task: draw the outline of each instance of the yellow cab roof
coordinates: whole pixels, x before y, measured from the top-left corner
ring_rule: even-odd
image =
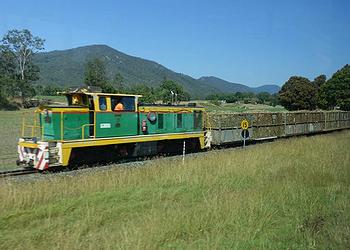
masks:
[[[111,93],[95,92],[61,92],[58,94],[69,95],[74,95],[79,94],[83,95],[98,96],[112,96],[129,97],[142,97],[142,95],[125,94],[121,94],[119,93],[115,94]]]
[[[82,94],[91,95],[106,96],[121,96],[136,97],[142,97],[142,95],[125,94],[120,94],[104,93],[100,92],[102,93],[89,92],[84,93]]]

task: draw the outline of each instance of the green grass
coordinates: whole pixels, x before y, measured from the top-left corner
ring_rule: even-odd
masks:
[[[0,249],[145,249],[164,248],[197,249],[348,249],[350,245],[350,131],[343,131],[324,135],[287,139],[246,148],[224,151],[213,151],[208,154],[186,159],[184,166],[180,160],[160,159],[141,168],[127,169],[117,168],[109,171],[68,177],[54,177],[42,180],[22,182],[0,181]]]
[[[28,109],[30,110],[8,111],[0,111],[0,169],[16,168],[15,162],[17,158],[17,148],[18,138],[21,136],[22,120],[24,117],[27,124],[33,124],[33,120],[34,109]],[[31,130],[27,127],[25,135],[30,135]]]

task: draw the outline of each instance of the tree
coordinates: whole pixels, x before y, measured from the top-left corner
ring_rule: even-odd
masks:
[[[96,58],[87,62],[85,68],[85,72],[84,83],[89,86],[96,86],[102,88],[106,88],[107,82],[106,72],[104,63],[100,59]]]
[[[39,80],[40,76],[39,74],[40,72],[40,68],[36,65],[31,62],[29,63],[28,64],[26,70],[24,72],[24,76],[26,80],[24,81],[28,83],[30,81],[35,81]]]
[[[117,75],[116,73],[112,82],[113,87],[115,88],[118,93],[121,93],[126,91],[126,90],[125,86],[123,82],[124,82],[124,80],[123,76],[119,73],[117,73]]]
[[[13,53],[3,46],[1,46],[0,49],[0,96],[1,100],[0,102],[2,107],[6,107],[8,103],[8,99],[15,96],[19,96],[20,90],[17,85],[17,80],[16,65],[15,58]]]
[[[254,93],[252,92],[243,92],[242,95],[243,102],[246,104],[249,103],[256,103],[258,101]]]
[[[157,99],[157,97],[153,88],[148,86],[145,84],[137,84],[130,89],[130,93],[134,94],[138,94],[142,95],[140,101],[147,103],[154,103]]]
[[[278,94],[280,103],[288,110],[304,110],[302,109],[310,110],[314,110],[316,107],[316,96],[317,90],[315,86],[306,78],[298,76],[292,76],[282,87]]]
[[[345,65],[342,69],[338,70],[328,81],[321,86],[318,96],[319,105],[323,108],[328,109],[332,109],[337,106],[344,110],[350,110],[350,65]]]
[[[230,93],[232,94],[225,94],[221,97],[223,98],[219,98],[222,100],[226,100],[227,103],[234,103],[238,101],[238,98],[234,95],[236,94]]]
[[[178,101],[182,101],[189,100],[190,98],[190,94],[184,91],[182,86],[171,80],[164,79],[162,83],[159,88],[158,92],[163,103],[170,103],[172,100],[172,93],[176,94],[176,100]]]
[[[121,93],[119,92],[115,89],[111,83],[107,82],[103,83],[101,86],[102,92],[107,93]]]
[[[271,101],[271,97],[270,93],[266,92],[261,92],[257,94],[256,97],[258,99],[258,103],[261,104],[263,104],[267,102]]]
[[[5,99],[15,93],[14,88],[14,87],[16,80],[16,67],[15,58],[12,52],[7,49],[3,46],[1,46],[0,49],[0,90],[1,94],[0,94],[3,100],[1,103],[6,103]]]
[[[243,93],[241,92],[236,92],[235,95],[238,101],[243,100]]]
[[[278,95],[279,94],[275,93],[271,95],[270,104],[271,106],[275,106],[280,104],[278,97]]]
[[[0,46],[0,77],[2,78],[6,78],[15,80],[16,78],[16,61],[14,54],[4,46]]]
[[[314,79],[313,83],[316,88],[319,89],[325,82],[326,84],[326,75],[322,74],[323,75],[320,75]]]
[[[51,96],[56,96],[58,92],[60,92],[64,91],[64,88],[60,87],[56,85],[47,85],[38,90],[39,91],[41,91],[42,95]]]
[[[20,78],[23,82],[27,80],[25,71],[30,71],[30,67],[32,60],[32,55],[44,49],[44,44],[45,40],[37,36],[33,36],[30,31],[26,29],[18,30],[14,29],[9,31],[5,35],[1,41],[2,47],[9,52],[12,52],[17,62],[17,67],[20,74]],[[32,74],[30,72],[27,76]]]
[[[39,79],[39,67],[32,63],[32,58],[34,54],[44,49],[44,40],[38,37],[33,36],[29,30],[24,29],[24,30],[9,30],[0,41],[0,89],[2,93],[2,96],[8,99],[12,97],[21,97],[23,105],[25,98],[35,96],[35,89],[31,86],[30,82]]]
[[[34,87],[36,95],[45,95],[43,94],[44,92],[44,86],[42,85],[35,85]]]

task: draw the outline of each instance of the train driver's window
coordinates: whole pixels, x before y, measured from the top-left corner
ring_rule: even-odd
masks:
[[[115,112],[126,111],[135,111],[135,97],[133,96],[112,96],[111,98],[111,102],[112,110],[117,111]]]
[[[107,108],[107,106],[106,97],[99,97],[99,107],[101,111],[105,111]]]
[[[111,106],[113,111],[117,112],[124,111],[124,103],[122,102],[121,97],[117,96],[111,96]]]

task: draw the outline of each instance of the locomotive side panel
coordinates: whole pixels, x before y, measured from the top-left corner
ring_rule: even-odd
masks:
[[[95,124],[96,128],[96,138],[114,137],[125,136],[132,136],[138,134],[137,126],[137,120],[138,114],[135,112],[96,112],[96,120]]]
[[[87,110],[82,110],[78,111],[74,109],[67,108],[60,111],[56,109],[52,108],[53,109],[46,109],[40,113],[40,122],[42,125],[42,139],[47,141],[54,140],[66,140],[83,139],[83,130],[82,126],[89,123],[89,115]],[[85,137],[86,139],[89,133],[85,133]]]
[[[139,134],[144,135],[148,134],[150,135],[154,134],[177,133],[200,132],[203,130],[203,108],[193,108],[177,106],[139,106]]]

